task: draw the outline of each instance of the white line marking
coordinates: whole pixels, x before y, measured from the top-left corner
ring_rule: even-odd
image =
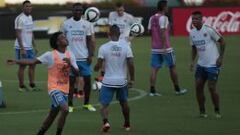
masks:
[[[49,110],[50,109],[39,109],[35,110],[24,111],[10,112],[4,112],[0,113],[0,115],[12,115],[23,114],[36,113],[45,112]],[[147,92],[143,90],[135,88],[133,88],[129,91],[135,91],[139,93],[139,95],[134,97],[129,98],[128,101],[134,101],[142,98],[147,95]],[[110,103],[112,104],[120,103],[117,101],[113,101],[113,102]],[[98,104],[92,104],[95,106],[100,106],[100,103],[96,103]],[[78,106],[74,107],[75,109],[78,108],[82,108],[82,106]]]

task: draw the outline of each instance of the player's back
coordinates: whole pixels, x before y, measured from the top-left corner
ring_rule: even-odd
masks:
[[[126,84],[127,65],[127,58],[129,57],[133,57],[131,50],[128,44],[124,41],[111,41],[101,46],[100,49],[99,53],[103,58],[105,62],[105,73],[103,81],[103,84],[112,84],[121,86]]]

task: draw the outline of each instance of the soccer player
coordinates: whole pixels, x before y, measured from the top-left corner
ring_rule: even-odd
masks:
[[[110,12],[109,15],[108,22],[110,26],[115,25],[117,25],[120,29],[120,39],[126,39],[124,40],[129,41],[130,27],[132,24],[136,22],[133,16],[130,14],[126,12],[125,11],[124,4],[120,2],[117,2],[115,5],[115,11]]]
[[[134,82],[134,71],[133,54],[131,49],[129,45],[125,40],[119,40],[120,32],[120,30],[117,25],[114,25],[110,27],[109,33],[110,41],[102,45],[99,50],[97,63],[94,68],[95,71],[100,71],[98,70],[102,68],[102,65],[104,60],[105,68],[105,72],[102,83],[103,84],[100,91],[100,102],[102,106],[100,112],[101,110],[101,114],[103,122],[102,131],[107,133],[110,126],[108,119],[108,107],[110,103],[112,100],[114,94],[116,91],[116,97],[119,101],[122,109],[122,113],[124,117],[124,124],[123,126],[127,132],[128,131],[130,130],[130,121],[129,108],[127,100],[128,96],[128,87],[132,87],[132,86]],[[127,81],[127,67],[129,71],[129,77],[130,81]]]
[[[170,75],[170,76],[174,86],[176,95],[181,95],[186,93],[188,91],[185,89],[180,89],[179,83],[178,82],[178,78],[176,70],[176,65],[174,51],[170,44],[170,40],[169,36],[170,32],[169,23],[168,17],[164,14],[167,12],[167,1],[165,0],[160,0],[157,5],[158,12],[150,17],[148,28],[150,33],[151,33],[152,45],[151,68],[152,67],[151,71],[150,80],[150,96],[161,96],[161,94],[157,93],[155,87],[155,85],[157,77],[157,74],[158,70],[163,66],[164,62],[169,69]]]
[[[89,22],[82,18],[83,12],[83,5],[80,3],[77,3],[73,4],[72,9],[73,17],[64,21],[61,30],[66,36],[69,43],[69,50],[75,55],[78,67],[79,67],[80,75],[83,76],[84,84],[84,103],[83,108],[88,110],[91,111],[96,111],[96,109],[90,104],[89,103],[90,94],[91,90],[91,73],[92,75],[91,66],[92,60],[94,53],[94,49],[95,37],[93,36],[94,32],[93,29],[93,25]],[[73,105],[72,100],[75,82],[76,77],[72,74],[70,76],[70,91],[69,100],[70,112],[74,111],[73,110]]]
[[[204,87],[206,82],[208,82],[208,88],[210,92],[216,115],[217,118],[221,118],[220,110],[219,105],[219,95],[217,91],[216,86],[220,70],[220,68],[223,62],[223,60],[225,49],[225,42],[222,36],[213,28],[209,26],[203,24],[202,19],[202,14],[200,11],[196,11],[192,13],[192,23],[194,27],[190,32],[190,44],[192,45],[191,60],[190,68],[192,71],[195,64],[196,55],[197,56],[198,54],[198,58],[195,75],[196,93],[197,100],[199,105],[200,113],[200,117],[207,117],[206,111],[205,108],[205,104]],[[217,45],[219,44],[220,46],[220,53],[219,53]]]
[[[45,53],[37,58],[32,60],[8,60],[9,65],[10,64],[32,65],[41,64],[47,64],[48,66],[48,92],[52,102],[52,105],[49,113],[47,117],[44,121],[40,129],[37,134],[38,135],[44,135],[45,133],[51,125],[57,116],[60,111],[60,115],[58,119],[56,135],[61,135],[65,122],[66,118],[68,114],[68,107],[67,98],[69,91],[69,79],[70,67],[73,67],[76,74],[78,74],[79,71],[74,55],[70,53],[70,52],[66,50],[68,44],[67,40],[65,36],[62,32],[56,32],[51,36],[50,41],[50,45],[53,50],[54,51],[49,51]]]
[[[37,53],[34,40],[33,29],[34,26],[33,21],[31,14],[32,10],[32,6],[30,1],[27,0],[22,3],[23,8],[23,12],[15,18],[15,24],[16,37],[15,46],[16,58],[17,60],[24,59],[34,59],[35,57],[35,53]],[[19,65],[18,74],[19,85],[19,89],[17,89],[21,92],[27,91],[29,90],[24,84],[24,71],[26,67],[26,65]],[[28,72],[29,80],[30,90],[36,91],[40,90],[40,89],[36,87],[34,80],[35,65],[29,65]]]

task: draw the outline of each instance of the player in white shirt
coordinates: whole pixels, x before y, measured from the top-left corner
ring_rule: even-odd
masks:
[[[120,29],[120,34],[121,32],[120,39],[125,39],[127,41],[129,40],[130,28],[131,25],[136,22],[133,16],[130,14],[126,12],[125,11],[123,3],[119,2],[118,1],[115,5],[115,11],[113,11],[109,13],[108,22],[110,26],[115,25],[117,25]]]
[[[219,95],[217,91],[216,86],[220,70],[223,60],[225,49],[225,42],[222,36],[213,28],[209,26],[203,24],[202,19],[202,14],[200,11],[196,11],[192,13],[192,21],[194,28],[190,32],[190,43],[192,46],[192,52],[190,68],[192,71],[195,64],[195,59],[198,54],[198,58],[195,75],[196,83],[196,93],[200,111],[200,117],[207,117],[207,115],[205,109],[205,105],[204,86],[207,81],[208,83],[208,88],[210,92],[215,111],[216,116],[217,118],[221,118],[220,110],[219,105]],[[220,53],[219,53],[217,45],[219,44],[220,48]]]
[[[69,90],[69,79],[70,67],[73,67],[74,70],[77,75],[79,71],[74,55],[70,53],[72,52],[67,51],[67,47],[68,43],[66,38],[64,34],[61,32],[56,32],[51,36],[50,41],[50,45],[53,50],[45,53],[39,57],[31,60],[7,60],[8,64],[34,65],[39,64],[44,64],[48,65],[48,92],[52,103],[51,106],[50,110],[40,129],[37,134],[38,135],[44,135],[58,115],[60,113],[57,123],[57,128],[56,135],[61,135],[68,113],[68,108],[67,97]]]
[[[102,81],[103,85],[101,88],[100,93],[100,101],[102,105],[101,112],[101,114],[103,122],[102,130],[103,132],[107,132],[110,127],[110,125],[108,119],[108,107],[112,99],[115,92],[117,93],[117,99],[118,99],[122,109],[122,111],[124,118],[124,124],[123,126],[127,131],[130,130],[129,109],[127,101],[128,95],[128,88],[133,86],[134,78],[134,70],[133,55],[132,51],[130,47],[127,43],[126,41],[120,41],[119,38],[120,34],[120,30],[118,26],[116,25],[112,25],[114,26],[110,26],[109,35],[111,41],[108,42],[100,47],[98,54],[98,59],[97,63],[94,68],[95,71],[99,71],[102,67],[104,61],[105,67],[105,73]],[[130,81],[128,83],[127,78],[127,68],[129,72],[129,77]]]
[[[95,39],[94,35],[93,26],[91,23],[86,20],[82,18],[83,12],[83,5],[79,3],[75,3],[72,8],[73,16],[65,21],[64,22],[62,26],[61,30],[66,36],[68,40],[69,44],[69,45],[68,49],[75,55],[77,62],[77,64],[80,70],[80,75],[83,76],[84,84],[84,103],[83,108],[84,108],[90,111],[96,111],[96,110],[89,102],[91,87],[91,75],[92,73],[91,68],[92,58],[94,53],[95,43]],[[73,73],[71,76],[70,74],[70,84],[71,88],[69,97],[69,101],[70,111],[73,111],[72,105],[73,106],[72,100],[75,83],[75,77]]]
[[[33,26],[34,28],[33,20],[31,14],[32,10],[32,6],[30,1],[26,0],[27,1],[24,1],[22,5],[23,7],[23,12],[15,18],[15,24],[16,37],[15,46],[16,58],[17,60],[24,59],[34,59],[35,57],[35,53],[37,53],[37,51],[35,47],[33,32]],[[19,85],[19,91],[21,91],[21,92],[29,90],[24,84],[24,73],[26,66],[22,65],[19,65],[18,73]],[[30,65],[28,71],[29,80],[30,90],[36,91],[41,90],[35,86],[34,77],[35,67],[34,65]]]

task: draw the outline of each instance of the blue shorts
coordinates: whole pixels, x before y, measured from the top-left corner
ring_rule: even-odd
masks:
[[[205,80],[216,81],[218,80],[218,77],[220,72],[220,68],[218,67],[203,67],[199,65],[198,64],[196,68],[195,77],[196,79],[200,79],[200,78]]]
[[[111,103],[109,102],[111,102],[115,92],[116,92],[116,99],[120,101],[118,102],[127,102],[128,94],[128,90],[127,86],[121,87],[122,88],[117,88],[102,86],[100,92],[100,99],[99,99],[101,104],[103,105],[107,105]]]
[[[151,66],[154,68],[161,68],[163,65],[164,64],[168,67],[170,68],[175,65],[175,55],[173,51],[165,54],[152,54],[151,61]]]
[[[21,55],[20,53],[20,49],[15,49],[15,57],[17,60],[24,59],[34,59],[35,58],[35,54],[33,50],[34,49],[28,50],[26,50],[26,54],[25,55]]]
[[[77,61],[77,65],[79,69],[81,77],[82,76],[90,76],[92,74],[91,65],[86,61]],[[70,76],[74,77],[75,76],[72,68],[70,75]]]
[[[51,107],[54,108],[56,108],[60,106],[64,106],[64,105],[68,104],[67,99],[68,99],[68,95],[64,93],[59,90],[54,90],[50,92],[50,96],[52,103]]]

